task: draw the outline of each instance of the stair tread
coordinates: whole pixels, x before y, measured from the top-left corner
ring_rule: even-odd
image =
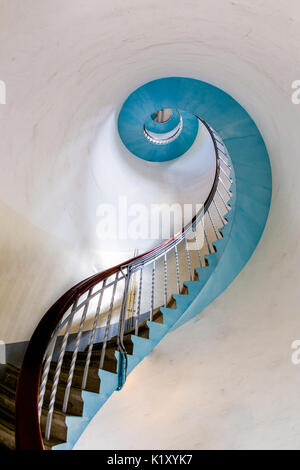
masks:
[[[10,449],[14,450],[15,448],[15,425],[8,421],[1,415],[0,416],[0,438],[2,433],[3,433],[9,436],[10,440],[10,446],[6,446],[3,442],[0,448],[5,449]],[[63,443],[67,441],[65,441],[57,438],[52,438],[51,436],[50,440],[43,440],[45,448],[50,450],[52,447]]]
[[[1,383],[0,384],[0,394],[2,390],[6,395],[13,395],[14,398],[16,394],[16,390],[13,388],[8,386],[8,385]]]
[[[2,417],[2,420],[7,423],[10,423],[13,428],[14,428],[15,416],[15,412],[10,409],[7,408],[0,403],[0,421]],[[66,414],[58,410],[54,410],[53,414],[54,418],[60,418],[65,419],[66,415]],[[43,410],[43,416],[47,416],[47,410]]]
[[[0,423],[7,425],[9,428],[14,430],[15,426],[15,418],[14,413],[4,407],[0,405]]]
[[[14,434],[15,428],[15,414],[12,410],[7,408],[0,403],[0,424],[6,428]],[[59,432],[59,430],[63,430],[65,433],[67,428],[65,422],[66,414],[58,410],[54,410],[53,415],[53,421],[54,425],[52,429],[52,433]],[[48,445],[56,445],[59,443],[65,442],[65,440],[59,439],[57,436],[53,435],[50,441],[44,441]],[[47,412],[44,408],[42,411],[42,428],[44,428],[46,416],[47,416]],[[55,442],[52,444],[51,442]]]
[[[5,366],[6,371],[5,372],[8,370],[9,371],[15,373],[18,377],[20,373],[20,368],[17,367],[10,363],[7,363]]]

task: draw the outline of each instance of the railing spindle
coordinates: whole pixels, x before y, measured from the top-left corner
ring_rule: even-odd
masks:
[[[79,330],[77,334],[76,341],[73,353],[69,372],[67,382],[67,386],[65,392],[62,411],[66,413],[67,408],[69,399],[70,391],[72,383],[78,352],[81,338],[84,325],[89,305],[89,303],[88,299],[90,299],[92,292],[93,288],[91,288],[88,293],[87,302],[85,305],[82,315],[80,323]]]
[[[196,230],[194,230],[194,239],[196,243],[197,253],[199,261],[200,267],[202,267],[203,266],[201,257],[201,253],[199,245],[199,243]]]
[[[140,317],[141,301],[142,292],[143,274],[143,265],[140,270],[140,274],[139,289],[138,295],[137,312],[135,326],[135,335],[138,336],[139,322]]]
[[[66,330],[60,352],[55,372],[50,398],[49,408],[47,417],[45,435],[46,440],[50,440],[51,427],[55,401],[56,397],[56,393],[60,376],[63,359],[65,352],[70,331],[78,300],[77,298],[73,305],[72,311],[71,311],[67,325]]]
[[[91,336],[89,344],[87,357],[83,376],[82,385],[82,389],[85,389],[87,381],[89,367],[92,351],[93,348],[95,335],[98,322],[102,303],[104,292],[106,287],[106,283],[107,279],[104,279],[101,290],[99,296],[98,303],[94,320]]]
[[[201,220],[201,224],[203,229],[206,242],[209,254],[211,254],[212,253],[210,245],[208,239],[206,231],[204,225],[202,218]]]
[[[38,407],[39,417],[41,417],[42,409],[46,387],[48,379],[48,375],[53,355],[57,337],[56,335],[52,340],[51,346],[48,351],[47,353],[45,362],[41,381],[40,385],[39,398],[39,402]]]
[[[230,177],[224,170],[221,165],[220,168],[227,180],[231,183],[232,183],[232,179]]]
[[[225,223],[219,209],[217,204],[214,198],[213,203],[219,216],[220,220],[222,224],[223,227],[225,224]]]
[[[225,191],[229,197],[231,197],[231,193],[230,192],[226,187],[221,177],[219,179]]]
[[[164,257],[164,306],[166,307],[168,302],[167,289],[167,255],[165,252]]]
[[[151,289],[151,297],[150,314],[150,321],[153,321],[154,303],[154,299],[155,281],[155,259],[152,264],[152,272]]]
[[[219,236],[216,228],[210,213],[210,210],[207,211],[207,212],[212,226],[216,237],[218,239],[221,237]]]
[[[217,192],[223,203],[225,208],[226,208],[227,212],[228,210],[228,206],[220,192],[218,188],[217,187]]]
[[[192,281],[192,275],[191,264],[190,255],[189,251],[187,238],[185,234],[184,236],[185,244],[185,248],[187,259],[188,268],[190,281]]]
[[[181,289],[180,282],[180,276],[179,265],[178,252],[177,245],[175,245],[174,249],[175,253],[176,267],[177,287],[178,292],[179,294]]]

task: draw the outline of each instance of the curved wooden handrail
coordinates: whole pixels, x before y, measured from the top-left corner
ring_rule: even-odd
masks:
[[[119,271],[124,267],[143,259],[148,256],[153,256],[160,251],[169,246],[185,232],[186,227],[183,227],[178,233],[156,247],[146,252],[95,275],[91,276],[72,287],[56,301],[43,317],[36,328],[29,342],[23,361],[19,377],[16,396],[15,422],[16,448],[19,450],[44,450],[44,446],[39,421],[38,411],[39,387],[44,357],[53,332],[64,315],[76,300],[95,285]],[[219,160],[216,140],[208,124],[197,116],[210,133],[215,148],[216,160],[216,169],[214,181],[210,192],[204,204],[204,212],[207,210],[216,192],[220,170],[220,164]],[[197,216],[194,216],[191,223],[195,221]]]

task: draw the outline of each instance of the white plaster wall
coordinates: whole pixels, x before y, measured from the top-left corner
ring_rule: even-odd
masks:
[[[2,1],[0,27],[0,72],[8,87],[8,105],[0,107],[2,138],[0,144],[2,168],[0,186],[0,198],[11,202],[3,225],[14,218],[12,208],[23,214],[30,208],[33,226],[16,216],[20,228],[27,226],[29,235],[25,251],[31,256],[30,247],[34,231],[47,251],[49,235],[39,229],[45,223],[57,229],[69,219],[71,233],[78,233],[78,239],[70,241],[61,236],[62,255],[58,257],[56,234],[52,252],[56,260],[49,269],[61,291],[90,269],[90,257],[75,270],[67,270],[65,260],[74,261],[74,252],[86,243],[80,234],[85,205],[58,208],[63,196],[85,182],[88,188],[91,175],[76,164],[88,150],[102,121],[116,103],[121,103],[130,91],[148,80],[169,75],[188,76],[206,80],[231,93],[252,115],[264,136],[271,159],[273,175],[273,198],[270,216],[265,233],[254,255],[234,284],[201,315],[196,323],[191,322],[168,336],[149,358],[129,377],[127,386],[103,408],[78,442],[77,448],[299,448],[300,421],[298,396],[300,367],[291,364],[291,342],[300,337],[299,308],[299,228],[299,141],[300,107],[291,103],[291,82],[300,78],[300,8],[298,0],[197,0],[143,0],[112,1],[86,0]],[[5,274],[1,299],[5,304],[8,287],[21,286],[19,305],[28,298],[24,280],[9,269],[11,262],[6,261],[11,283],[7,283]],[[47,287],[43,307],[58,295],[54,287]],[[28,313],[24,319],[29,331],[35,323]],[[49,199],[39,205],[46,182]],[[24,236],[21,229],[10,242],[12,246]],[[23,312],[19,310],[13,319],[20,323]],[[41,282],[37,287],[40,292],[46,284]],[[14,326],[7,324],[6,335]],[[76,262],[87,258],[75,256]],[[36,267],[41,263],[37,254]],[[11,261],[16,258],[11,250]]]
[[[0,337],[7,342],[29,340],[37,323],[50,306],[65,290],[86,277],[132,257],[135,247],[141,253],[159,243],[161,239],[129,240],[101,240],[96,233],[101,218],[97,210],[100,204],[110,204],[117,208],[116,216],[121,215],[118,209],[119,197],[126,198],[128,212],[134,203],[143,204],[150,212],[151,204],[157,203],[202,204],[210,192],[215,173],[214,149],[207,130],[201,125],[196,141],[186,154],[177,160],[161,163],[146,162],[131,155],[122,144],[117,131],[118,112],[127,95],[146,78],[144,72],[139,82],[131,76],[138,67],[130,65],[130,53],[127,58],[124,74],[116,73],[125,51],[117,47],[122,36],[127,37],[127,28],[117,31],[118,24],[112,16],[115,7],[121,7],[121,3],[109,6],[106,2],[67,1],[63,2],[29,0],[22,4],[18,1],[1,1],[0,50],[1,80],[5,81],[7,90],[6,105],[0,108],[1,130],[0,150],[1,154],[0,193],[3,229],[0,234],[1,257],[0,276]],[[114,33],[110,32],[109,18],[114,21]]]

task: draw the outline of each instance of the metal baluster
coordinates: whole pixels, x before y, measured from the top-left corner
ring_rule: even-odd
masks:
[[[201,268],[203,266],[202,262],[200,249],[199,244],[199,243],[196,230],[194,230],[194,237],[196,244],[198,257],[200,265]]]
[[[129,329],[133,328],[134,324],[135,315],[136,293],[136,272],[133,272],[130,277],[130,281],[128,289],[127,311],[128,325]],[[138,249],[135,249],[134,256],[136,257],[138,253]]]
[[[40,420],[41,415],[44,398],[48,376],[49,371],[54,350],[56,342],[57,336],[54,336],[56,337],[52,339],[52,343],[46,354],[46,359],[44,363],[44,367],[41,382],[40,381],[39,401],[38,408],[39,418]]]
[[[219,239],[220,238],[217,231],[214,223],[210,213],[210,211],[208,208],[207,212],[212,226],[217,239]]]
[[[190,281],[192,281],[192,275],[191,264],[190,255],[188,247],[188,242],[185,234],[184,233],[185,247],[186,252],[188,267]]]
[[[63,360],[72,323],[75,312],[77,305],[78,300],[77,298],[73,305],[66,328],[66,330],[60,352],[59,357],[57,364],[54,378],[50,398],[49,409],[46,423],[45,436],[46,440],[50,440],[50,436],[53,414],[57,388]]]
[[[167,293],[167,255],[165,252],[164,257],[164,306],[166,307],[168,302]]]
[[[152,274],[151,291],[151,298],[150,315],[150,321],[153,321],[154,302],[154,298],[155,280],[155,261],[154,259],[152,266]]]
[[[219,151],[220,152],[227,158],[227,156],[225,152],[221,149],[218,147],[217,148]],[[224,147],[225,149],[225,146]]]
[[[217,135],[213,132],[215,131],[212,131],[215,139],[217,142],[223,146],[224,146],[223,142],[217,138]]]
[[[63,413],[66,413],[69,399],[70,391],[74,373],[80,342],[85,321],[89,305],[89,301],[92,294],[93,287],[88,292],[88,294],[81,318],[79,329],[77,335],[74,349],[73,353],[69,372],[67,382],[64,398],[63,407],[62,409]]]
[[[221,177],[219,177],[219,179],[224,189],[229,197],[231,197],[231,194],[227,189]]]
[[[209,254],[213,254],[212,253],[208,239],[206,231],[204,227],[203,221],[201,218],[201,224],[203,229],[206,242],[209,253]]]
[[[218,214],[220,219],[223,226],[225,225],[225,223],[222,216],[220,212],[217,204],[214,198],[213,201],[213,202]]]
[[[103,343],[100,360],[99,368],[102,369],[104,364],[105,354],[107,342],[109,331],[112,313],[115,295],[116,292],[116,288],[120,272],[119,270],[116,275],[115,280],[113,286],[112,296],[111,299],[109,311],[107,319],[105,333]]]
[[[225,152],[226,152],[225,146],[222,144],[223,145],[223,149],[221,149],[217,144],[217,150],[223,154],[223,155],[227,156]]]
[[[223,173],[230,183],[232,183],[232,179],[227,174],[222,167],[221,165],[220,168]]]
[[[217,192],[223,203],[227,211],[229,210],[228,206],[223,197],[219,191],[219,190],[217,187]]]
[[[143,265],[140,270],[140,278],[139,287],[138,298],[137,311],[135,327],[135,333],[136,337],[138,335],[139,323],[140,314],[141,300],[142,291],[143,273]]]
[[[176,266],[177,283],[178,293],[180,293],[180,275],[179,268],[178,251],[177,246],[176,244],[174,248],[175,252]]]
[[[82,382],[82,389],[85,389],[87,381],[88,373],[89,366],[93,347],[96,330],[100,313],[103,297],[106,286],[106,282],[107,280],[106,278],[103,282],[99,297],[98,303],[94,320],[91,336],[88,351]]]
[[[228,169],[231,169],[229,164],[227,164],[223,158],[219,155],[220,160],[223,162]]]

